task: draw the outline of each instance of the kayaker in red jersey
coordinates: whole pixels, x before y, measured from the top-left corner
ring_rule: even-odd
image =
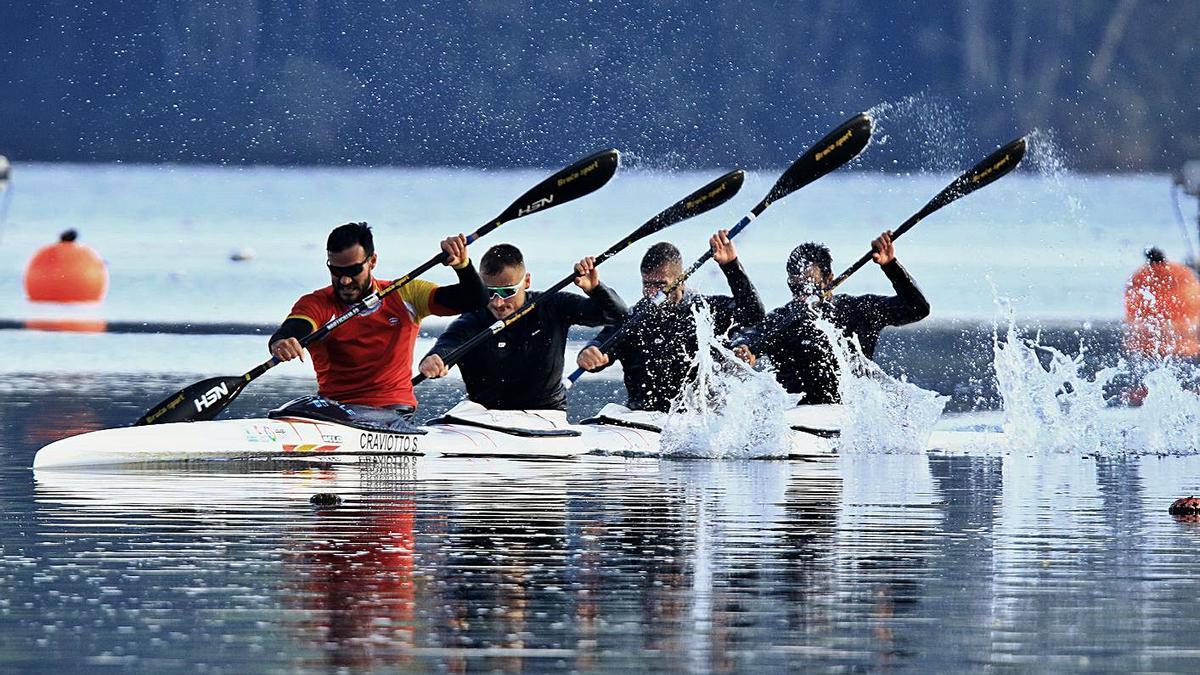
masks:
[[[487,302],[483,282],[469,260],[465,238],[462,234],[442,240],[441,249],[449,256],[445,264],[455,270],[459,283],[447,287],[416,279],[383,298],[377,307],[351,319],[309,347],[321,397],[342,403],[393,409],[403,417],[411,417],[417,404],[411,383],[413,352],[421,320],[430,315],[449,316],[484,307]],[[270,353],[282,362],[304,357],[299,340],[366,296],[391,282],[372,277],[378,260],[370,227],[365,223],[350,223],[334,228],[327,240],[327,262],[332,284],[303,296],[294,305],[289,315],[269,341]]]

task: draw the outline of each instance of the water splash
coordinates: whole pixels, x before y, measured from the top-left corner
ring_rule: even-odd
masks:
[[[1038,340],[1024,340],[1017,335],[1014,322],[1010,322],[1003,342],[994,332],[993,341],[994,368],[998,387],[1003,403],[1003,425],[1009,449],[1055,451],[1109,452],[1119,440],[1113,437],[1105,419],[1100,414],[1107,406],[1103,392],[1120,370],[1113,368],[1105,369],[1090,380],[1081,373],[1086,350],[1081,347],[1079,355],[1073,358],[1052,347],[1039,345]],[[1038,353],[1049,355],[1049,365],[1044,367]]]
[[[758,372],[740,360],[716,338],[709,308],[701,301],[693,309],[699,347],[694,364],[695,376],[686,383],[678,398],[673,403],[661,433],[660,446],[662,456],[709,458],[755,458],[788,456],[791,432],[784,415],[790,400],[770,372]]]
[[[1184,389],[1184,377],[1170,364],[1163,364],[1145,375],[1142,380],[1148,392],[1139,411],[1142,419],[1129,435],[1130,445],[1152,454],[1192,454],[1200,452],[1200,397],[1195,390]]]
[[[921,453],[925,451],[931,434],[950,398],[893,377],[863,355],[857,337],[846,338],[840,329],[823,318],[816,318],[816,325],[830,342],[839,371],[839,393],[845,413],[838,446],[840,452],[885,453]]]
[[[1068,185],[1070,170],[1066,157],[1067,153],[1057,139],[1056,134],[1051,130],[1035,129],[1026,135],[1027,147],[1025,163],[1034,169],[1044,181],[1045,188],[1049,193],[1050,199],[1066,205],[1068,220],[1079,229],[1086,225],[1083,203],[1075,189]],[[1026,197],[1037,201],[1037,195]]]
[[[891,141],[891,129],[902,129],[903,133],[896,134],[906,143],[918,142],[915,148],[909,147],[907,151],[920,153],[918,164],[924,172],[953,172],[958,170],[963,158],[963,139],[970,137],[961,121],[965,118],[950,104],[924,92],[897,100],[880,103],[866,111],[875,121],[876,129],[872,139],[873,144],[886,147]]]
[[[1164,455],[1200,453],[1200,396],[1191,386],[1195,369],[1167,358],[1138,369],[1123,361],[1114,367],[1103,368],[1090,378],[1083,373],[1086,350],[1081,346],[1078,355],[1071,357],[1057,349],[1039,344],[1039,338],[1027,339],[1019,337],[1012,317],[1003,340],[994,336],[994,369],[1001,398],[1006,450],[1041,453],[1147,454]],[[1109,398],[1106,393],[1117,380],[1139,381],[1147,391],[1140,408],[1116,408],[1119,397]],[[1046,355],[1050,358],[1045,366],[1039,355]]]

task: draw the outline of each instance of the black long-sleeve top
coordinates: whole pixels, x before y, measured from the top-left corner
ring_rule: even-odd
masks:
[[[559,292],[546,296],[538,292],[529,292],[527,302],[538,301],[533,311],[473,349],[458,363],[470,400],[491,409],[510,410],[566,410],[566,391],[562,384],[565,350],[569,327],[573,325],[598,326],[622,320],[627,312],[627,306],[616,293],[601,282],[587,297],[568,292]],[[488,308],[464,314],[450,324],[429,353],[445,357],[460,345],[496,321]]]
[[[627,407],[636,410],[668,411],[672,400],[679,394],[689,375],[698,347],[695,321],[692,311],[698,302],[705,302],[710,308],[716,336],[724,335],[734,328],[753,326],[763,320],[765,309],[756,290],[739,261],[736,259],[721,267],[733,296],[686,294],[681,303],[645,307],[645,300],[634,322],[608,351],[610,362],[621,360],[628,397]],[[605,328],[590,345],[598,347],[619,329],[619,324]]]
[[[857,336],[863,355],[872,359],[881,331],[888,326],[899,326],[915,322],[928,316],[931,306],[900,263],[894,260],[881,268],[897,293],[893,296],[869,295],[836,295],[826,301],[811,305],[801,300],[794,300],[768,314],[762,323],[736,337],[732,345],[746,345],[758,357],[768,356],[775,369],[778,381],[790,393],[804,394],[801,404],[839,403],[837,365],[829,340],[815,325],[814,320],[818,315],[839,328],[846,337]]]

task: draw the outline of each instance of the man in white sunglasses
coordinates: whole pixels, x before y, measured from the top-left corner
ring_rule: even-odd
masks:
[[[520,250],[510,244],[499,244],[489,249],[480,260],[480,272],[490,299],[486,308],[464,314],[451,323],[418,367],[426,378],[444,377],[449,369],[442,359],[496,321],[506,319],[527,303],[537,299],[537,305],[529,314],[467,353],[459,363],[469,400],[493,410],[566,410],[566,391],[561,382],[568,331],[571,325],[599,326],[622,321],[627,313],[626,305],[614,291],[601,282],[592,257],[584,258],[575,265],[575,284],[585,295],[560,291],[549,296],[528,291],[531,281]]]

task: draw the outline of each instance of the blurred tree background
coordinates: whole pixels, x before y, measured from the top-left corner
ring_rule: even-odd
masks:
[[[962,120],[950,124],[988,149],[1033,128],[1052,129],[1077,168],[1096,171],[1169,170],[1200,153],[1200,65],[1196,53],[1200,3],[1193,0],[945,0],[941,2],[853,0],[633,1],[603,0],[432,2],[372,0],[41,0],[0,6],[0,151],[15,160],[513,166],[550,166],[601,146],[616,145],[647,167],[778,166],[850,113],[919,94]]]

